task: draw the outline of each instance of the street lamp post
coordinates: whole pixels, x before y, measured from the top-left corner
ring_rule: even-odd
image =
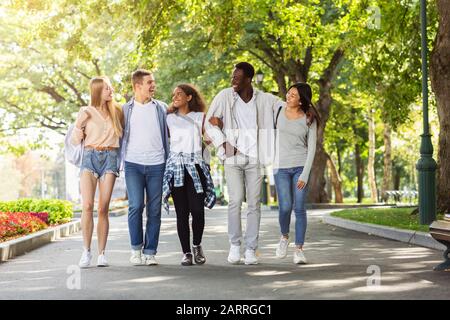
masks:
[[[421,22],[422,44],[422,86],[423,108],[423,133],[421,136],[420,155],[421,155],[416,165],[418,172],[419,196],[419,208],[420,224],[431,224],[436,218],[436,183],[435,179],[437,165],[435,160],[433,158],[433,148],[429,131],[428,108],[428,91],[427,42],[427,37],[426,28],[427,24],[426,15],[426,0],[421,0]]]
[[[256,83],[259,87],[262,83],[264,78],[264,75],[262,71],[260,70],[259,69],[256,73]]]
[[[427,47],[427,39],[426,28],[427,24],[426,17],[426,0],[421,0],[421,21],[422,43],[422,81],[423,103],[423,123],[424,131],[421,137],[421,144],[420,149],[421,157],[417,163],[416,167],[419,173],[419,211],[421,224],[431,224],[429,228],[431,236],[436,240],[446,246],[444,253],[444,261],[433,269],[436,271],[450,271],[450,221],[436,221],[436,189],[435,174],[437,166],[435,161],[432,157],[433,151],[433,147],[431,141],[431,136],[429,132],[428,113],[428,90]]]

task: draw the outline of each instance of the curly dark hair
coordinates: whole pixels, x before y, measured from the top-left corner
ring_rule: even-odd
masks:
[[[180,89],[188,96],[192,96],[192,98],[188,103],[188,107],[190,111],[197,112],[205,112],[206,110],[206,104],[202,96],[199,91],[194,85],[190,84],[180,84],[175,87]],[[175,107],[174,109],[173,104],[171,104],[168,109],[168,113],[172,113],[175,112]]]

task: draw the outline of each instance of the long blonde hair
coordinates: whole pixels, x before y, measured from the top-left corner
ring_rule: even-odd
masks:
[[[108,77],[104,76],[101,76],[92,78],[89,84],[90,89],[91,101],[90,105],[94,107],[101,107],[102,97],[102,91],[105,85],[110,86],[112,85]],[[118,137],[121,137],[123,132],[123,114],[121,109],[117,103],[115,103],[113,99],[107,102],[107,111],[112,121],[113,128],[115,133]]]

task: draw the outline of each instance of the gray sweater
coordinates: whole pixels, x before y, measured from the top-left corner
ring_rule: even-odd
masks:
[[[286,107],[282,107],[277,120],[277,130],[276,147],[277,153],[274,168],[283,168],[304,167],[299,179],[307,183],[316,151],[317,133],[317,123],[315,120],[308,128],[305,116],[301,118],[292,120],[287,119],[285,113]]]

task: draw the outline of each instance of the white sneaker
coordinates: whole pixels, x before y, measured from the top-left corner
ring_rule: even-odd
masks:
[[[281,238],[276,250],[276,257],[281,259],[286,257],[288,248],[290,242],[289,239],[285,238],[286,237],[281,237]]]
[[[108,267],[109,265],[105,255],[104,252],[98,256],[97,263],[97,267]]]
[[[134,266],[142,265],[143,263],[142,257],[141,250],[131,250],[131,255],[130,260],[131,264],[136,265]]]
[[[246,249],[244,259],[244,263],[247,265],[254,265],[258,264],[258,260],[256,256],[255,250],[250,249]]]
[[[228,262],[232,264],[236,264],[240,263],[241,258],[240,253],[240,246],[233,245],[231,244],[229,253],[228,258]]]
[[[297,248],[294,253],[293,260],[294,263],[297,264],[306,264],[307,262],[307,260],[304,254],[303,250]]]
[[[83,252],[78,265],[79,265],[80,268],[86,268],[90,266],[91,258],[92,260],[92,255],[90,251],[91,250],[83,249]]]
[[[145,255],[144,253],[143,257],[143,261],[147,266],[154,265],[158,265],[158,262],[156,260],[155,255]]]

